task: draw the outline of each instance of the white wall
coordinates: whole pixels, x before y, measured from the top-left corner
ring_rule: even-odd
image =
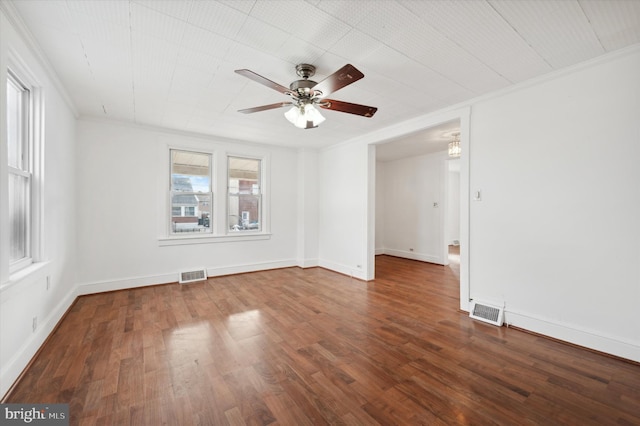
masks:
[[[461,308],[465,310],[467,293],[474,298],[506,304],[506,321],[515,326],[640,362],[640,322],[637,318],[637,306],[640,295],[640,121],[640,47],[637,46],[470,102],[470,123],[460,112],[463,146],[461,177],[461,258],[467,258],[461,265]],[[368,154],[362,145],[373,144],[435,124],[451,120],[457,110],[451,109],[410,120],[383,131],[365,136],[323,152],[320,159],[321,195],[320,241],[321,257],[329,260],[323,265],[341,265],[344,273],[363,257],[365,244],[380,246],[380,238],[366,240],[360,226],[346,226],[344,216],[366,218],[368,203],[358,195],[369,178],[364,162]],[[481,201],[471,201],[474,191],[481,191]],[[387,246],[388,226],[385,222],[383,242]],[[389,202],[377,199],[377,211]]]
[[[369,162],[370,155],[367,144],[357,143],[341,145],[323,150],[319,155],[319,185],[320,189],[319,206],[319,265],[326,268],[361,279],[367,279],[367,272],[372,259],[367,250],[368,246],[369,215],[367,202],[368,194]]]
[[[298,260],[297,264],[301,267],[309,267],[318,266],[318,199],[319,195],[318,180],[318,154],[316,150],[302,149],[298,153],[298,233],[297,240]]]
[[[76,197],[75,192],[76,178],[74,166],[75,162],[75,116],[31,47],[18,32],[19,27],[0,8],[0,79],[2,83],[0,91],[0,147],[0,185],[7,189],[6,148],[6,74],[10,51],[34,77],[38,86],[43,90],[45,108],[44,155],[43,232],[43,260],[22,274],[9,275],[6,233],[2,231],[0,259],[0,396],[4,395],[36,352],[75,298],[75,247],[75,211]],[[8,224],[6,191],[2,190],[0,200],[0,217],[2,221],[2,230],[7,230]],[[33,317],[37,317],[37,329],[32,331]],[[50,288],[46,288],[47,276],[50,281]]]
[[[375,222],[382,222],[382,236],[383,246],[376,251],[395,256],[441,264],[445,264],[447,260],[444,256],[444,224],[446,208],[445,190],[447,167],[446,152],[434,154],[426,155],[385,162],[378,162],[377,165],[385,179],[378,179],[377,196],[380,214]]]
[[[384,163],[376,160],[376,170],[375,189],[376,193],[375,208],[375,254],[378,255],[384,254],[386,245],[385,239],[386,231],[384,216],[386,202],[383,191],[384,185],[386,178]]]
[[[472,105],[470,193],[481,190],[482,201],[471,201],[470,246],[471,296],[506,303],[506,321],[521,327],[603,351],[640,361],[640,322],[637,317],[640,297],[640,80],[640,49],[636,48],[554,78]]]
[[[449,169],[447,183],[447,193],[446,228],[447,226],[446,241],[448,245],[450,245],[457,241],[459,242],[461,238],[460,233],[460,176],[459,165],[455,167],[451,167],[453,163],[459,164],[460,160],[459,159],[449,161]]]
[[[210,275],[216,275],[297,265],[297,228],[298,224],[297,175],[298,153],[291,149],[260,146],[213,138],[208,139],[113,123],[79,120],[78,125],[78,175],[82,177],[78,186],[78,244],[81,249],[78,256],[78,278],[80,293],[84,293],[176,281],[178,272],[190,268],[205,267]],[[217,199],[225,199],[226,182],[225,175],[226,154],[264,156],[266,160],[267,176],[266,186],[270,202],[265,212],[270,218],[271,238],[262,240],[222,242],[202,244],[161,246],[159,239],[166,236],[169,146],[190,149],[213,150],[218,192],[213,195]],[[225,211],[214,212],[214,227],[218,222],[225,229]]]

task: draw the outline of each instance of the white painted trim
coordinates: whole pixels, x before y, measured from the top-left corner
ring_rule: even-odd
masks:
[[[286,260],[267,262],[262,262],[250,264],[243,264],[212,268],[208,268],[207,273],[209,278],[219,276],[238,274],[250,272],[255,272],[292,267],[296,267],[297,263],[295,259],[288,259]]]
[[[36,331],[23,344],[10,359],[6,364],[1,366],[0,371],[0,396],[5,395],[10,388],[20,375],[53,331],[55,327],[78,296],[76,288],[68,293],[66,297],[60,301],[47,318],[39,324]]]
[[[83,295],[141,287],[173,283],[179,282],[179,271],[172,273],[161,274],[148,276],[132,277],[82,284],[78,285],[78,294]],[[206,268],[208,278],[219,276],[237,274],[292,267],[298,266],[296,260],[287,260],[247,264],[219,267],[210,267]]]
[[[349,266],[337,263],[324,260],[320,260],[318,266],[335,272],[365,281],[367,280],[366,272],[363,270],[359,270]]]
[[[380,143],[420,130],[458,118],[461,110],[468,109],[480,102],[498,98],[510,93],[519,91],[548,81],[552,81],[562,76],[574,73],[602,63],[607,63],[617,58],[633,54],[640,50],[640,43],[598,56],[580,63],[569,66],[496,90],[425,114],[375,131],[324,147],[318,148],[321,152],[358,142],[375,143]],[[463,135],[461,133],[461,145]],[[449,119],[445,117],[454,117]]]
[[[470,290],[469,254],[470,250],[470,201],[470,119],[472,111],[470,105],[455,109],[450,108],[403,122],[352,140],[351,144],[361,140],[371,144],[382,143],[404,135],[436,126],[440,124],[456,120],[460,121],[460,140],[462,151],[460,159],[460,284],[460,309],[469,312]],[[374,237],[367,244],[375,244]],[[375,182],[369,181],[369,186],[375,185]],[[433,263],[445,264],[446,261]],[[331,146],[347,145],[346,143]]]
[[[6,302],[11,297],[12,297],[15,291],[23,291],[19,284],[23,282],[33,282],[46,276],[49,272],[49,266],[50,262],[46,261],[44,262],[32,262],[29,266],[18,271],[11,275],[9,281],[5,282],[0,285],[0,304]]]
[[[547,319],[527,313],[509,310],[505,310],[505,323],[509,326],[514,326],[556,339],[578,345],[584,347],[630,360],[640,362],[640,343],[630,341],[614,336],[609,336],[603,335],[596,331],[576,326],[572,324]]]
[[[420,261],[441,265],[445,265],[445,260],[437,256],[401,250],[389,249],[378,249],[376,253],[383,254],[403,258]]]
[[[62,83],[53,67],[47,58],[44,52],[29,29],[24,22],[11,1],[0,1],[0,11],[2,11],[14,29],[26,44],[40,65],[44,70],[57,91],[66,104],[69,108],[76,119],[79,117],[79,113],[68,92]]]
[[[256,142],[239,139],[234,139],[213,134],[208,134],[189,131],[186,131],[147,124],[138,123],[108,118],[85,115],[78,116],[78,121],[97,123],[102,124],[119,126],[137,130],[142,130],[167,135],[180,136],[203,141],[209,144],[213,142],[219,144],[236,144],[240,141],[244,147],[253,147],[263,149],[274,150],[297,151],[299,148],[295,146],[273,144]]]
[[[215,236],[209,235],[178,236],[162,237],[158,237],[158,246],[169,246],[182,245],[199,244],[222,243],[248,241],[267,240],[271,238],[271,234],[267,233],[249,233],[252,231],[245,231],[246,233],[236,235],[232,234]]]
[[[471,148],[470,137],[470,122],[472,111],[471,107],[460,111],[460,142],[461,146],[460,167],[460,232],[459,238],[460,250],[460,274],[459,279],[460,285],[459,302],[461,311],[469,312],[471,296],[470,260],[470,155]]]
[[[375,247],[376,225],[376,175],[377,171],[376,156],[376,146],[371,144],[367,146],[368,157],[367,164],[367,208],[366,226],[365,257],[366,261],[365,268],[366,280],[370,281],[375,279]]]
[[[313,259],[302,259],[297,261],[297,266],[304,269],[305,268],[319,267],[319,261],[318,257]]]

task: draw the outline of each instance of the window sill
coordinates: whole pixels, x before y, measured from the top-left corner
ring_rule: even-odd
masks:
[[[229,242],[250,241],[267,240],[271,238],[271,233],[244,233],[242,234],[231,234],[219,236],[213,236],[209,235],[205,236],[179,236],[163,237],[158,239],[158,243],[160,247],[167,246],[201,244],[224,243]]]
[[[13,287],[28,279],[36,278],[40,275],[43,275],[43,271],[50,262],[48,261],[44,261],[42,262],[35,262],[13,273],[9,277],[9,281],[0,285],[0,293],[5,291],[12,287]]]

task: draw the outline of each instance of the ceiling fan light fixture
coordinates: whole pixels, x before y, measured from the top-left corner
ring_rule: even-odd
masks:
[[[304,129],[310,127],[315,127],[326,120],[312,104],[306,104],[302,106],[294,106],[284,114],[288,121],[292,123],[296,127]],[[309,122],[311,122],[311,126],[308,126]]]

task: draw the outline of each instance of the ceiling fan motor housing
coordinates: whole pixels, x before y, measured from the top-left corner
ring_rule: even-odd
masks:
[[[312,77],[315,73],[316,68],[312,64],[303,64],[296,65],[296,72],[298,76],[302,77],[303,79],[292,82],[289,87],[293,91],[300,97],[311,97],[315,94],[312,90],[313,87],[317,85],[317,82],[308,79]]]
[[[302,80],[297,80],[291,83],[290,85],[290,89],[294,91],[301,92],[306,92],[308,93],[313,87],[317,85],[317,83],[316,82],[311,80],[304,79]]]
[[[300,64],[296,65],[296,71],[297,75],[305,79],[307,79],[315,74],[316,69],[314,65],[301,63],[303,64]]]

